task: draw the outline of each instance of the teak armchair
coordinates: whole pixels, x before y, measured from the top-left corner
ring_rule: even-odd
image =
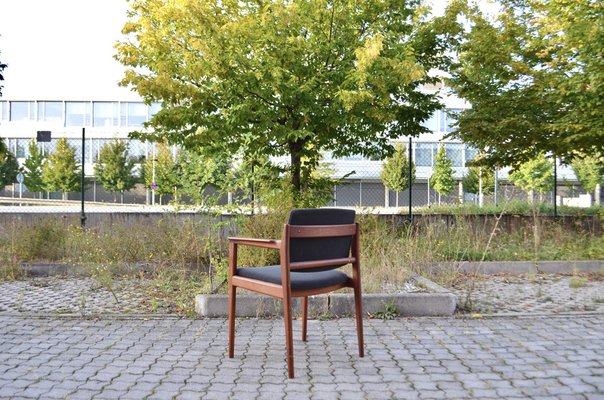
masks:
[[[353,287],[354,295],[359,357],[364,357],[359,246],[359,228],[353,210],[335,209],[296,209],[290,213],[288,223],[284,225],[281,240],[229,237],[229,358],[234,358],[236,291],[238,287],[282,299],[285,328],[287,363],[289,379],[294,377],[291,297],[302,297],[302,340],[306,342],[308,309],[308,296],[329,292],[346,287]],[[244,268],[237,268],[237,250],[240,245],[277,249],[280,254],[280,265]],[[352,264],[352,278],[337,269],[348,264]]]

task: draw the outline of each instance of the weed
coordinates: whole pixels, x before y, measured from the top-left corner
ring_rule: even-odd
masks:
[[[385,320],[390,320],[394,319],[398,315],[399,311],[394,302],[390,301],[391,302],[384,303],[384,309],[376,312],[371,315],[372,318],[375,318]]]
[[[587,285],[588,281],[588,279],[584,277],[580,276],[572,276],[569,282],[569,287],[575,289],[581,288]]]

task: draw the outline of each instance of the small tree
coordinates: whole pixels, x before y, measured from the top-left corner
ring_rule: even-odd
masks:
[[[535,191],[539,193],[541,198],[542,194],[553,189],[554,182],[553,173],[553,162],[547,159],[542,152],[537,157],[522,164],[509,175],[510,180],[517,186],[527,192],[529,202],[533,202]]]
[[[178,202],[178,190],[181,186],[181,182],[179,178],[177,168],[171,153],[170,147],[167,142],[161,142],[156,145],[156,152],[145,161],[143,179],[147,187],[151,188],[153,184],[157,185],[155,191],[160,197],[160,205],[162,202],[163,196],[167,194],[173,194],[175,202]]]
[[[134,162],[129,160],[127,144],[117,139],[103,146],[100,153],[99,159],[95,164],[94,169],[95,175],[105,190],[114,193],[114,202],[117,201],[116,196],[116,192],[120,192],[121,196],[121,202],[123,202],[124,191],[128,191],[134,187],[136,183],[136,178],[133,173]]]
[[[594,199],[596,204],[600,205],[600,195],[599,190],[604,180],[604,163],[601,157],[591,156],[580,158],[575,158],[571,164],[573,170],[583,188],[588,192],[594,192]]]
[[[75,151],[67,142],[67,138],[62,138],[57,141],[56,151],[47,158],[42,167],[42,177],[45,187],[50,191],[62,191],[62,196],[63,200],[67,200],[67,193],[71,191],[78,191],[80,188],[80,166],[76,163]]]
[[[15,156],[5,147],[0,147],[0,190],[6,186],[15,182],[16,177],[20,170],[18,163]],[[3,143],[1,139],[0,138],[0,143]]]
[[[415,182],[415,166],[413,162],[411,162],[411,176],[409,176],[409,161],[405,149],[401,143],[397,143],[395,146],[395,151],[391,157],[386,159],[383,165],[381,175],[382,182],[387,188],[396,192],[396,207],[399,207],[399,192],[400,192],[410,187]]]
[[[30,142],[28,147],[29,151],[29,155],[24,163],[24,184],[30,192],[40,192],[40,198],[42,198],[42,192],[46,191],[46,187],[43,178],[42,169],[45,159],[37,144],[36,140],[32,139]]]
[[[455,185],[455,180],[453,176],[454,172],[452,168],[453,162],[446,157],[446,152],[444,146],[441,144],[435,158],[435,163],[432,176],[430,178],[431,186],[438,192],[438,201],[440,206],[441,200],[441,196],[449,194],[453,189]]]
[[[465,192],[469,193],[487,195],[494,192],[495,184],[495,179],[493,170],[487,167],[479,166],[472,166],[469,167],[466,175],[462,179],[462,184]]]

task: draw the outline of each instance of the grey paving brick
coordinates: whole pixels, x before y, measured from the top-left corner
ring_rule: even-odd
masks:
[[[313,336],[308,343],[295,342],[296,379],[287,380],[284,356],[282,322],[278,320],[238,320],[238,339],[242,350],[232,359],[226,358],[226,330],[224,320],[100,320],[30,319],[0,314],[0,385],[9,398],[108,398],[112,396],[127,398],[264,398],[275,400],[282,398],[378,398],[507,398],[574,398],[602,396],[600,356],[604,355],[604,315],[551,316],[547,318],[503,318],[476,320],[446,319],[421,319],[382,321],[366,320],[366,358],[357,358],[354,320],[313,321]],[[35,348],[38,355],[18,357],[7,356],[15,347],[22,354]],[[59,344],[64,353],[45,353],[49,348],[38,344]],[[252,343],[260,350],[250,354]],[[576,340],[587,336],[591,340]]]

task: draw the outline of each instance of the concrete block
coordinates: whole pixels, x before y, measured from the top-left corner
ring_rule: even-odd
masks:
[[[252,295],[238,295],[236,305],[236,317],[268,317],[281,316],[283,312],[282,300],[272,298],[268,296]],[[195,309],[199,316],[213,318],[223,318],[228,316],[228,295],[197,295],[195,301]],[[309,318],[316,318],[327,313],[329,298],[325,295],[309,297]],[[301,298],[294,298],[292,301],[292,314],[296,317],[301,315]]]
[[[416,285],[427,289],[426,293],[368,294],[363,294],[363,314],[372,313],[385,310],[387,304],[393,303],[401,316],[443,316],[452,315],[456,306],[456,297],[450,292],[431,281],[419,276],[412,277]],[[331,293],[327,295],[311,296],[309,300],[309,318],[317,318],[321,316],[340,317],[354,315],[354,298],[352,294]],[[282,301],[267,296],[249,295],[237,295],[236,316],[241,317],[272,317],[282,315]],[[228,316],[228,295],[197,295],[196,300],[196,311],[200,316],[212,318]],[[301,316],[301,299],[297,298],[292,300],[292,311],[294,316]]]

